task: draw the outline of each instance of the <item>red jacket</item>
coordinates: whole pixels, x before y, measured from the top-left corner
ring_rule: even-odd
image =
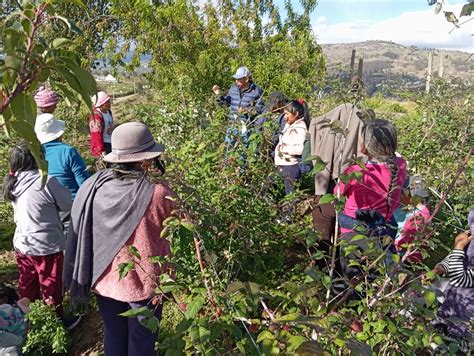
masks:
[[[98,109],[94,108],[94,113],[90,115],[90,121],[89,125],[91,138],[90,143],[91,152],[94,157],[100,157],[103,152],[105,152],[105,148],[103,140],[104,124],[104,120],[102,114]],[[109,112],[112,117],[112,114],[109,110]]]

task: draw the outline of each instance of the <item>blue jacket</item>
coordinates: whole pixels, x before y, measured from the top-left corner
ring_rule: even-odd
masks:
[[[79,153],[72,147],[60,141],[52,141],[42,145],[44,150],[45,158],[48,163],[48,175],[56,177],[60,184],[71,191],[73,201],[79,188],[86,179],[89,178],[89,173],[87,172],[85,163]]]
[[[239,119],[246,122],[249,122],[251,118],[264,112],[265,106],[263,100],[263,90],[254,83],[252,82],[247,90],[241,91],[237,85],[233,85],[226,96],[221,96],[218,100],[220,104],[229,105],[230,107],[229,120],[233,121],[235,113]],[[248,113],[239,113],[237,109],[240,107],[248,110]]]

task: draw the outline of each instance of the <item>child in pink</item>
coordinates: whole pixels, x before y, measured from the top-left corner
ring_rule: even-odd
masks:
[[[423,262],[423,257],[420,249],[410,246],[416,238],[420,238],[430,221],[430,212],[426,204],[426,201],[429,195],[427,191],[422,184],[421,177],[413,176],[406,180],[407,183],[402,192],[401,198],[402,206],[397,209],[394,213],[394,217],[398,225],[398,232],[394,242],[397,253],[402,257],[406,254],[405,261],[413,263]],[[415,206],[411,205],[412,201],[412,197],[417,197],[421,199]]]
[[[344,175],[353,175],[347,183],[341,182],[335,189],[335,195],[340,188],[340,192],[346,199],[343,215],[351,220],[356,220],[356,212],[360,209],[376,210],[384,217],[387,222],[391,220],[393,213],[400,203],[401,188],[406,177],[407,173],[405,160],[395,154],[397,143],[396,127],[388,121],[378,119],[365,124],[362,130],[362,152],[368,156],[368,160],[364,167],[357,165],[352,165],[345,170]],[[341,233],[351,232],[353,228],[341,223]]]

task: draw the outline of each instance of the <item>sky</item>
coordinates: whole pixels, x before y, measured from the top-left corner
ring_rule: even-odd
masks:
[[[413,45],[425,48],[432,48],[458,50],[474,53],[474,19],[449,34],[454,25],[446,21],[443,11],[451,11],[458,17],[462,7],[467,2],[463,0],[444,0],[443,10],[436,16],[434,12],[434,6],[428,6],[427,0],[320,0],[312,16],[312,24],[319,44],[349,43],[370,40],[379,40],[392,41],[404,45]],[[291,0],[296,10],[301,8],[297,0]],[[283,6],[283,0],[277,0],[279,6]],[[464,21],[470,17],[462,17],[459,22]]]

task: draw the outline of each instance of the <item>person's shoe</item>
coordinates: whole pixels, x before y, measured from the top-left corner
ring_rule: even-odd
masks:
[[[70,331],[74,329],[79,323],[81,320],[81,316],[79,315],[76,316],[64,317],[61,318],[63,324],[66,329]]]

